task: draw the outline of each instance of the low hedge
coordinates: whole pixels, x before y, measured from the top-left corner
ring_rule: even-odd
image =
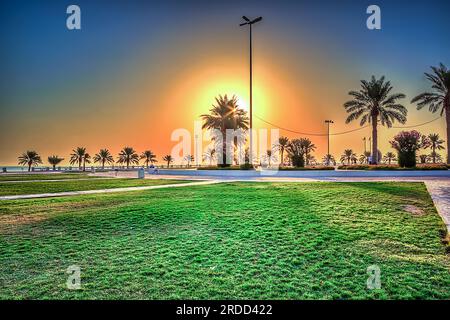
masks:
[[[238,166],[220,167],[214,166],[200,167],[196,169],[198,170],[254,170],[254,168],[250,166],[242,165],[243,166]]]
[[[280,167],[279,170],[282,171],[300,171],[317,170],[334,170],[335,168],[331,166],[310,166],[308,167]]]
[[[279,167],[278,170],[283,171],[299,171],[318,170],[334,170],[334,167],[328,166],[310,166],[308,167]],[[248,165],[244,165],[240,166],[220,167],[215,166],[201,167],[200,167],[196,170],[254,170],[254,168]],[[278,168],[273,168],[271,169],[275,170]]]
[[[448,166],[445,164],[417,164],[415,167],[411,168],[402,168],[396,165],[342,165],[337,168],[340,170],[448,170]]]

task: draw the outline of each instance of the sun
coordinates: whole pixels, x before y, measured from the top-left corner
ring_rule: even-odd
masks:
[[[247,101],[239,97],[238,98],[237,103],[240,109],[244,109],[243,110],[248,112],[249,111],[249,107]]]

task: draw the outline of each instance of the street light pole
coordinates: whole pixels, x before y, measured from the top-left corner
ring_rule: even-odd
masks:
[[[366,137],[363,138],[364,144],[364,152],[365,154],[367,150],[366,149]]]
[[[252,59],[252,25],[262,20],[262,16],[255,19],[251,20],[245,16],[241,17],[245,20],[245,22],[240,24],[240,26],[250,25],[249,26],[249,53],[250,75],[250,100],[249,98],[250,104],[249,109],[250,123],[250,136],[249,161],[251,165],[253,162],[253,149],[252,130],[253,126],[252,117],[253,102],[252,89],[252,68],[253,64]]]
[[[198,134],[195,134],[195,154],[196,166],[197,168],[199,163],[198,156]]]
[[[327,142],[328,146],[327,151],[327,166],[329,166],[330,160],[330,124],[335,123],[331,120],[325,120],[325,122],[327,125]]]

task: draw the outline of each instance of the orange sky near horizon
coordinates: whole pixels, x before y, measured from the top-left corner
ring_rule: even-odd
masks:
[[[233,61],[236,57],[218,57],[194,62],[176,73],[176,77],[171,77],[171,71],[156,80],[152,75],[154,71],[142,69],[141,64],[136,63],[137,68],[123,69],[107,75],[110,79],[96,82],[96,91],[83,95],[90,83],[80,83],[79,94],[72,88],[64,88],[49,99],[49,104],[64,103],[64,108],[41,109],[11,125],[7,124],[7,134],[2,136],[0,155],[0,165],[16,165],[17,156],[22,152],[30,149],[38,151],[43,158],[55,154],[65,158],[63,165],[67,165],[71,150],[78,146],[85,146],[92,156],[101,148],[107,148],[116,156],[122,147],[131,146],[139,152],[149,149],[156,153],[160,164],[163,156],[170,153],[176,142],[170,141],[171,133],[178,128],[186,128],[193,133],[194,121],[200,120],[200,115],[208,112],[216,96],[220,94],[236,95],[246,108],[248,107],[248,67],[246,59],[241,56],[239,65]],[[325,119],[330,118],[335,122],[331,128],[331,133],[340,132],[358,128],[360,123],[345,124],[346,113],[342,105],[346,100],[348,90],[357,89],[359,84],[356,76],[349,77],[334,86],[328,86],[338,77],[331,75],[329,80],[317,87],[317,81],[309,81],[317,76],[316,67],[302,69],[302,78],[296,78],[297,73],[292,73],[287,62],[275,62],[262,54],[255,58],[254,77],[254,114],[270,122],[295,131],[315,133],[326,133]],[[337,159],[347,147],[359,154],[364,151],[362,137],[370,137],[371,129],[367,128],[353,133],[331,137],[331,152]],[[421,123],[436,118],[425,110],[419,111],[405,101],[410,111],[407,125]],[[390,149],[388,142],[400,129],[379,128],[380,150],[384,153]],[[327,136],[303,136],[309,138],[317,145],[316,158],[320,159],[326,152]],[[437,132],[444,138],[444,120],[440,120],[418,128],[423,133]],[[255,117],[253,121],[255,128],[272,128]],[[281,130],[279,134],[298,139],[301,135]],[[412,96],[411,91],[394,83],[396,90]],[[13,137],[20,134],[20,140]]]

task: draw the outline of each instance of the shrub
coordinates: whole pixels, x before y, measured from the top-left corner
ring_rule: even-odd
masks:
[[[317,170],[333,170],[336,168],[329,166],[323,166],[319,165],[320,166],[297,167],[280,167],[279,170],[282,171],[300,171]]]
[[[241,167],[246,165],[239,166],[237,166],[235,165],[226,167],[216,166],[210,166],[200,167],[196,169],[199,170],[250,170],[254,168],[248,164],[247,165],[249,165],[248,169],[244,169]]]
[[[249,164],[251,163],[246,163],[241,165],[240,164],[240,169],[243,170],[249,170],[253,169],[253,165]]]
[[[418,164],[414,167],[400,167],[396,165],[342,165],[338,167],[338,169],[343,170],[447,170],[447,165],[443,164]]]
[[[410,151],[408,152],[399,152],[398,155],[398,163],[400,167],[412,168],[416,166],[417,161],[416,160],[416,152],[414,151]]]
[[[291,158],[292,163],[294,167],[303,167],[305,166],[305,162],[304,157],[303,155],[292,155]]]
[[[339,168],[337,169],[342,170],[365,170],[369,169],[369,166],[367,165],[341,165],[337,167]]]
[[[398,151],[398,162],[400,167],[405,167],[410,168],[415,167],[416,163],[416,151],[423,147],[427,147],[429,143],[425,136],[414,130],[411,131],[403,131],[397,134],[390,143],[393,148]]]

